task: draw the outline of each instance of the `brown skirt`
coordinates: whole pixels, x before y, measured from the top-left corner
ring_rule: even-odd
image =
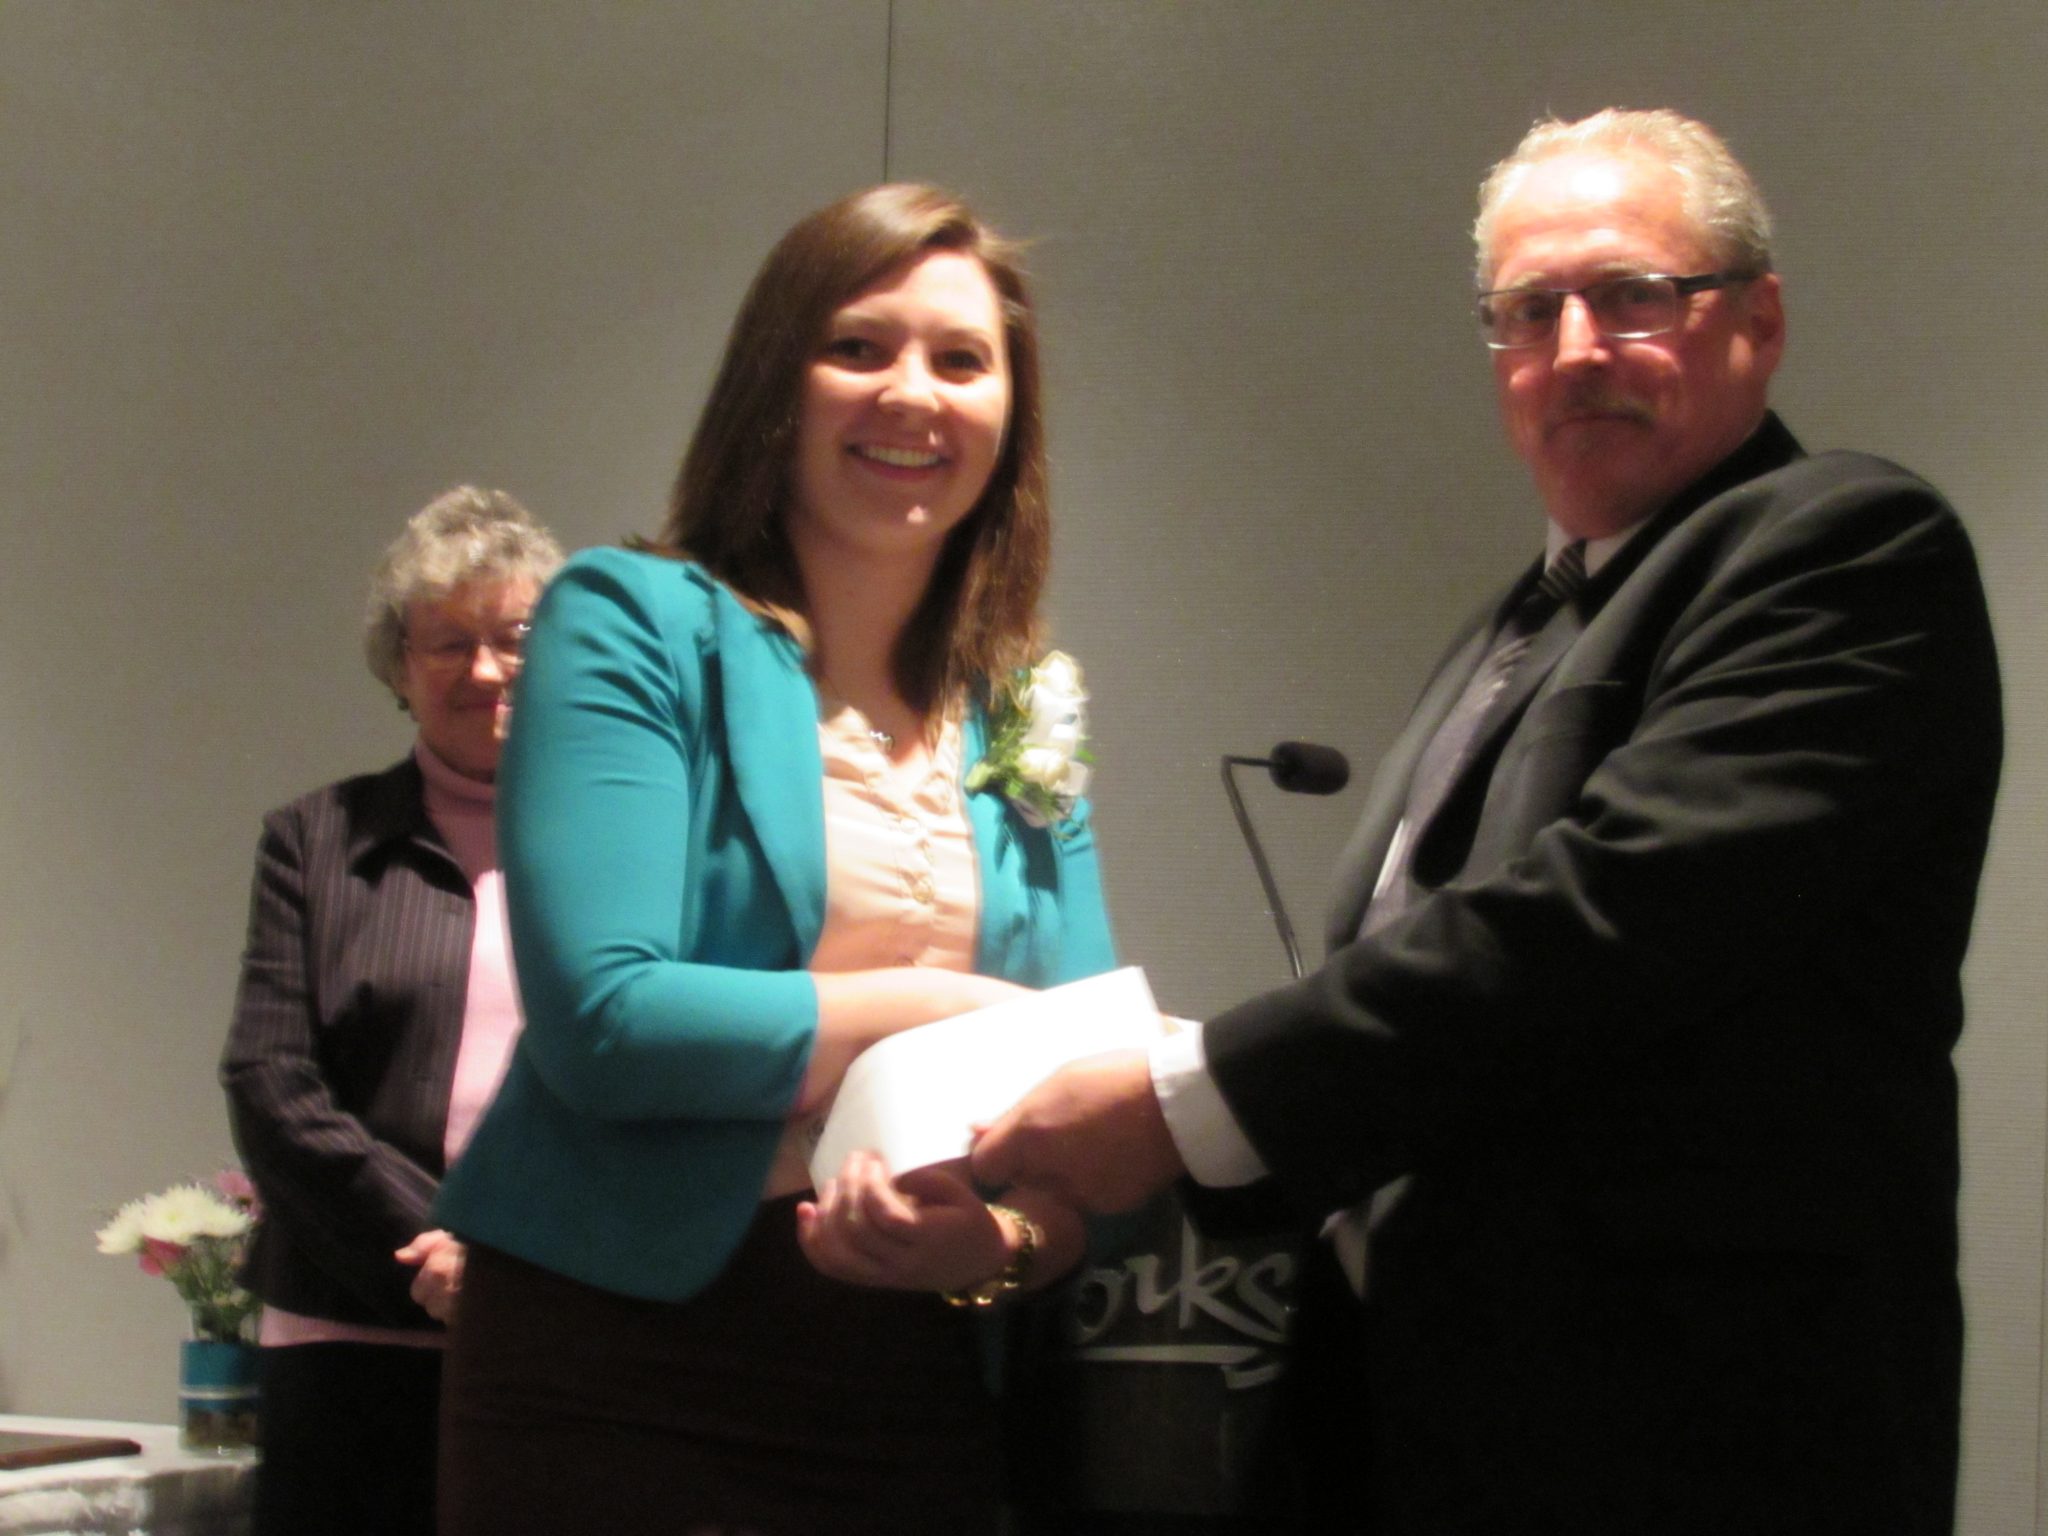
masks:
[[[764,1203],[739,1250],[711,1286],[683,1303],[646,1302],[588,1286],[482,1246],[471,1246],[458,1316],[445,1364],[439,1509],[441,1536],[555,1536],[657,1532],[667,1536],[864,1536],[871,1533],[977,1536],[995,1529],[1000,1480],[994,1406],[984,1386],[970,1317],[933,1295],[862,1289],[818,1276],[796,1246],[793,1196]]]

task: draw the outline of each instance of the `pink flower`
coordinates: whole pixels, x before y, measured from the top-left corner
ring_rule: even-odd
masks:
[[[141,1243],[140,1265],[144,1273],[154,1276],[166,1274],[183,1260],[187,1251],[186,1246],[146,1236]]]
[[[257,1192],[251,1180],[242,1170],[234,1168],[220,1170],[213,1180],[214,1186],[218,1193],[245,1211],[254,1212],[258,1204]]]

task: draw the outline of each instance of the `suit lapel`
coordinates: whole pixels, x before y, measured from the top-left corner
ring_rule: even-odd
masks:
[[[1412,711],[1409,720],[1376,769],[1358,824],[1338,864],[1337,883],[1326,926],[1326,946],[1333,950],[1355,938],[1403,812],[1413,772],[1425,748],[1456,703],[1486,653],[1495,624],[1474,621],[1439,664]],[[1498,617],[1498,606],[1487,611],[1489,620]]]
[[[456,888],[467,893],[470,883],[426,811],[423,774],[415,757],[410,754],[390,769],[361,782],[357,801],[347,821],[347,857],[349,868],[361,871],[372,858],[389,858],[399,842],[409,842],[430,857],[444,876],[452,875],[459,884]]]
[[[1533,565],[1485,611],[1485,622],[1475,624],[1437,671],[1375,777],[1356,833],[1345,851],[1339,893],[1332,906],[1327,941],[1333,950],[1356,936],[1405,808],[1414,774],[1422,756],[1493,647],[1501,623],[1541,573],[1541,563]],[[1568,602],[1537,635],[1498,697],[1479,722],[1463,763],[1426,826],[1408,829],[1417,847],[1448,809],[1486,782],[1496,752],[1531,698],[1584,627],[1577,605]]]
[[[1480,720],[1464,763],[1443,801],[1446,805],[1465,792],[1467,779],[1474,773],[1489,774],[1499,747],[1521,717],[1531,699],[1585,627],[1578,603],[1568,601],[1535,635],[1527,651]]]
[[[714,594],[724,732],[734,788],[786,905],[801,954],[807,958],[815,951],[824,920],[826,862],[817,696],[795,641],[770,621],[751,613],[720,585]]]

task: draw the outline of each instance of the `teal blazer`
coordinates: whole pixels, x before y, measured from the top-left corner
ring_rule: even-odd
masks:
[[[550,586],[539,607],[500,774],[498,837],[526,1025],[501,1090],[442,1189],[435,1212],[446,1229],[592,1285],[642,1298],[688,1298],[719,1272],[751,1220],[816,1037],[817,997],[806,966],[823,928],[826,876],[818,699],[797,643],[694,564],[609,548],[576,555]],[[1040,988],[1098,973],[1115,964],[1085,803],[1058,832],[1030,827],[1004,800],[987,791],[966,797],[981,879],[976,970]],[[978,762],[986,740],[978,707],[966,719],[963,764]]]

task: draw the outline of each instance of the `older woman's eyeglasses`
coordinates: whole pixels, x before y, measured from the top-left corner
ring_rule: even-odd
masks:
[[[1574,289],[1510,288],[1480,293],[1475,311],[1487,346],[1497,351],[1538,346],[1552,339],[1567,299],[1579,297],[1599,334],[1609,339],[1632,340],[1668,333],[1678,325],[1686,298],[1698,292],[1725,287],[1754,279],[1756,273],[1730,270],[1683,276],[1652,274],[1618,276]]]
[[[468,670],[480,648],[489,651],[502,672],[516,672],[523,664],[525,644],[532,630],[529,623],[519,622],[489,636],[445,634],[418,641],[408,636],[405,646],[428,670],[442,674],[452,674]]]

